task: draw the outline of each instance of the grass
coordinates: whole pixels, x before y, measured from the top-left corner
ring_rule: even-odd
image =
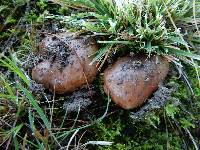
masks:
[[[195,68],[197,79],[200,86],[199,67],[195,60],[200,61],[200,56],[195,54],[196,49],[192,48],[192,43],[187,35],[183,35],[184,33],[180,30],[184,30],[183,26],[187,26],[186,20],[194,19],[196,32],[198,35],[198,25],[196,16],[199,16],[199,12],[195,10],[199,2],[186,0],[187,1],[177,0],[144,0],[140,1],[134,0],[128,0],[124,2],[117,1],[100,0],[96,1],[92,0],[58,0],[58,2],[68,7],[76,9],[78,13],[73,13],[69,16],[65,18],[65,21],[68,26],[71,26],[77,30],[84,30],[80,32],[89,32],[91,35],[102,36],[104,40],[97,41],[103,46],[97,53],[92,63],[98,62],[100,71],[109,55],[115,54],[119,51],[130,51],[135,53],[142,52],[147,53],[150,57],[151,53],[165,56],[170,61],[181,67],[181,61],[187,62]],[[175,25],[178,23],[182,25]]]
[[[199,143],[199,134],[195,132],[199,127],[200,92],[197,80],[199,68],[199,59],[198,50],[200,42],[199,35],[199,14],[200,2],[197,0],[190,1],[176,0],[146,0],[140,1],[134,0],[130,1],[128,0],[123,3],[106,0],[53,0],[53,4],[42,0],[31,1],[27,0],[17,0],[14,4],[13,0],[1,2],[0,9],[3,26],[0,25],[0,44],[1,42],[0,69],[0,145],[5,149],[63,149],[82,148],[87,147],[91,149],[133,149],[180,149],[198,149]],[[129,117],[129,112],[115,107],[110,101],[109,97],[106,97],[103,92],[100,95],[104,104],[97,107],[102,107],[98,113],[91,116],[89,120],[84,120],[81,112],[73,116],[60,109],[63,97],[43,94],[39,96],[31,89],[31,79],[28,67],[32,60],[31,55],[37,50],[36,43],[37,31],[50,22],[52,17],[59,27],[67,26],[70,30],[77,31],[81,34],[88,34],[99,38],[98,42],[101,46],[93,61],[101,61],[100,68],[111,54],[117,54],[123,51],[126,53],[133,52],[135,53],[144,52],[150,55],[153,53],[167,57],[180,72],[181,78],[176,75],[171,76],[165,83],[177,86],[178,90],[173,93],[172,99],[168,101],[167,105],[150,113],[142,120],[133,122]],[[101,77],[98,77],[95,85],[101,92]],[[22,28],[26,24],[28,28]],[[16,37],[16,41],[11,40]],[[45,100],[45,104],[41,103]]]
[[[147,0],[140,1],[134,0],[128,0],[124,2],[116,1],[98,0],[100,1],[86,0],[88,1],[81,0],[71,1],[65,0],[58,0],[59,2],[79,10],[78,13],[74,13],[67,17],[65,21],[69,24],[73,24],[77,29],[81,29],[92,34],[97,35],[103,35],[108,38],[103,41],[99,41],[99,43],[104,44],[112,44],[112,51],[110,52],[117,50],[118,46],[116,45],[121,45],[128,46],[131,51],[136,52],[143,51],[149,54],[154,53],[165,55],[171,55],[179,57],[185,57],[199,60],[200,58],[199,56],[191,53],[189,47],[188,41],[183,38],[181,31],[182,26],[177,27],[175,23],[180,22],[184,23],[184,19],[192,18],[194,15],[195,19],[197,15],[195,9],[193,9],[196,5],[188,0],[184,1],[180,0]],[[100,49],[101,56],[97,55],[96,60],[101,60],[103,56],[105,56],[108,50],[103,53]]]
[[[15,89],[12,88],[2,75],[1,78],[2,83],[1,84],[4,89],[3,90],[4,94],[0,94],[2,103],[4,102],[4,98],[6,98],[9,104],[10,102],[14,103],[15,107],[14,109],[18,109],[17,110],[16,114],[14,114],[15,120],[14,121],[11,129],[6,131],[2,131],[2,135],[4,138],[2,142],[2,144],[9,139],[9,141],[13,140],[11,139],[15,139],[18,143],[19,143],[16,137],[20,137],[20,131],[24,125],[28,123],[29,125],[30,130],[33,132],[33,136],[37,144],[36,148],[41,149],[48,149],[54,146],[52,144],[59,146],[59,148],[63,148],[60,143],[74,132],[75,133],[76,133],[80,130],[86,128],[99,122],[106,116],[108,109],[110,100],[108,100],[105,113],[101,117],[96,120],[92,121],[88,124],[80,126],[78,128],[74,126],[76,122],[76,119],[74,123],[74,125],[69,129],[71,130],[66,130],[58,132],[58,133],[52,129],[52,127],[53,121],[49,119],[53,117],[53,112],[51,117],[47,117],[47,115],[39,105],[37,101],[30,92],[27,87],[28,85],[29,87],[29,80],[19,68],[19,67],[8,58],[6,56],[5,60],[1,60],[2,66],[6,67],[11,71],[15,73],[19,78],[19,82],[15,84],[17,85]],[[21,124],[20,125],[16,125],[19,119],[23,117],[19,113],[26,110],[28,114],[28,120],[21,122]],[[35,125],[35,121],[41,118],[42,122],[39,121],[42,125],[43,130],[47,132],[46,134],[42,135],[41,130],[37,129],[37,125]],[[36,144],[32,144],[33,139],[29,141],[28,139],[23,139],[24,141],[22,141],[31,144],[34,148]],[[5,107],[10,107],[8,103],[6,106],[2,106],[2,114],[3,116],[3,113],[10,113],[8,112],[3,112],[3,111],[7,111]],[[52,142],[49,146],[48,140],[49,142],[49,137],[53,143]],[[6,147],[8,148],[10,143],[10,142],[8,142]],[[63,127],[59,125],[59,128],[62,129]],[[52,111],[56,108],[52,108],[52,110],[50,111]],[[70,147],[69,146],[70,143],[66,146]],[[25,108],[26,106],[24,105],[29,105]],[[17,93],[17,97],[16,95],[15,93]],[[27,137],[27,133],[25,136]],[[71,142],[72,138],[71,140],[69,142]],[[9,100],[14,100],[12,101]],[[78,114],[77,117],[79,116]]]

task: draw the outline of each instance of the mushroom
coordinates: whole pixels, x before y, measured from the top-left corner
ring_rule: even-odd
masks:
[[[39,47],[39,54],[45,59],[41,62],[36,65],[32,70],[32,78],[37,82],[44,85],[44,87],[58,94],[61,94],[71,92],[84,85],[84,84],[91,83],[94,79],[98,71],[95,64],[90,65],[92,59],[90,56],[94,54],[98,49],[97,45],[92,38],[83,37],[75,38],[73,33],[68,32],[61,33],[48,35],[40,42]]]
[[[169,62],[164,57],[156,55],[149,57],[144,54],[140,54],[139,56],[138,54],[131,57],[124,57],[119,59],[110,67],[105,70],[104,75],[104,89],[107,94],[111,96],[112,101],[113,101],[118,105],[125,109],[132,109],[137,107],[144,103],[152,94],[158,87],[160,83],[164,80],[167,75],[169,68]]]

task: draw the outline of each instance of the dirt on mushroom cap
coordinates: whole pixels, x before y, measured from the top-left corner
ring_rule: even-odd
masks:
[[[110,95],[113,101],[118,105],[125,109],[131,109],[135,108],[139,106],[157,89],[159,84],[163,81],[167,74],[169,69],[169,65],[168,61],[164,58],[160,56],[155,55],[148,58],[145,54],[141,54],[139,55],[135,55],[132,57],[125,57],[121,58],[113,65],[104,71],[104,89],[106,93]]]
[[[41,42],[39,46],[40,49],[39,54],[45,59],[35,66],[32,70],[32,78],[37,82],[43,84],[45,88],[52,90],[50,91],[55,91],[55,93],[61,94],[71,92],[87,83],[91,83],[95,77],[97,73],[97,69],[95,65],[96,64],[90,65],[92,59],[90,56],[95,53],[98,49],[97,45],[93,39],[88,37],[83,37],[75,38],[73,33],[68,32],[62,32],[62,33],[46,35],[46,36]]]

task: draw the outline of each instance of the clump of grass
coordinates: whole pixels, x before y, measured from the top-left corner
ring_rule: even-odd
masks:
[[[93,61],[100,61],[104,62],[110,53],[114,53],[119,50],[125,47],[131,51],[136,53],[139,52],[144,52],[150,55],[150,54],[154,53],[167,56],[172,61],[178,63],[179,59],[183,60],[196,67],[196,65],[192,60],[200,60],[200,56],[191,52],[191,47],[187,41],[187,36],[184,35],[182,26],[176,26],[176,23],[185,22],[186,19],[196,17],[198,16],[194,10],[195,3],[188,0],[127,0],[123,1],[117,0],[78,0],[57,0],[61,3],[71,8],[79,10],[64,19],[66,22],[79,30],[83,30],[93,35],[104,36],[103,40],[97,42],[102,44],[102,47],[96,55]],[[196,26],[198,29],[198,25],[196,22]]]

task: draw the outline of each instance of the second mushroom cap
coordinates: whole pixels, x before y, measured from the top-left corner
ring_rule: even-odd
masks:
[[[118,59],[119,60],[112,65],[112,66],[105,70],[104,75],[104,88],[106,93],[110,95],[113,101],[118,105],[125,109],[131,109],[135,108],[139,106],[146,101],[151,94],[158,88],[159,84],[163,81],[167,74],[169,69],[169,65],[168,61],[164,58],[160,56],[155,55],[148,58],[147,55],[143,54],[139,54],[132,57],[125,57]]]

